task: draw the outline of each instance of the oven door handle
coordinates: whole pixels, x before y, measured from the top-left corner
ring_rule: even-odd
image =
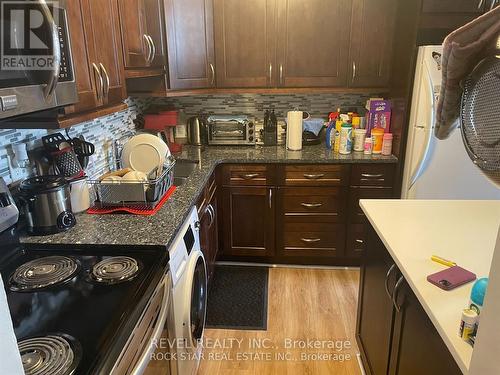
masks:
[[[45,0],[39,0],[39,3],[42,9],[42,12],[50,25],[50,35],[52,43],[53,51],[52,55],[54,67],[52,71],[48,82],[44,90],[44,96],[47,102],[49,101],[54,93],[58,83],[61,64],[61,53],[60,48],[58,27],[48,6]]]
[[[156,349],[153,343],[157,342],[160,338],[164,329],[168,313],[169,305],[170,286],[169,277],[169,273],[163,279],[161,288],[163,288],[163,297],[160,310],[155,328],[154,328],[150,338],[148,339],[149,343],[146,350],[144,351],[135,365],[133,369],[130,373],[130,375],[141,375],[144,371],[150,362],[150,358],[155,349]]]

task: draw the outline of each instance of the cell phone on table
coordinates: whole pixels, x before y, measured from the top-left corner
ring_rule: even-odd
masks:
[[[448,291],[472,281],[476,280],[476,275],[473,273],[459,266],[454,266],[444,270],[427,276],[427,280],[431,283],[435,285],[444,290]]]

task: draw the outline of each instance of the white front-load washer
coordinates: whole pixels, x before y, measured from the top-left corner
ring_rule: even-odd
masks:
[[[198,213],[194,206],[169,249],[170,262],[169,261],[172,278],[172,307],[169,320],[172,336],[174,368],[177,367],[177,375],[195,375],[198,369],[203,347],[202,342],[205,324],[207,297],[207,273],[205,260],[200,247]]]

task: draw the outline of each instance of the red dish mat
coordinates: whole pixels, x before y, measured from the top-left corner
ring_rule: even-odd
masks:
[[[173,194],[177,187],[172,185],[163,197],[153,209],[146,206],[136,205],[133,207],[107,207],[101,208],[94,206],[88,209],[87,212],[89,214],[107,214],[121,212],[133,214],[138,215],[153,215],[159,211],[164,204],[170,197]]]

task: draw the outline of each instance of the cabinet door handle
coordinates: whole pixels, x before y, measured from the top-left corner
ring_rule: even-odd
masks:
[[[107,102],[108,101],[110,85],[110,78],[106,69],[102,63],[99,64],[102,75],[104,75],[104,79],[103,94],[105,102]]]
[[[149,41],[151,46],[151,54],[149,62],[150,65],[153,62],[156,55],[156,47],[153,38],[149,35],[147,35]]]
[[[210,65],[211,73],[212,77],[211,78],[211,85],[213,86],[215,83],[215,68],[213,63],[208,64]]]
[[[364,244],[364,240],[360,239],[356,239],[355,241],[360,244]]]
[[[352,63],[352,81],[353,83],[356,77],[356,63],[354,60]]]
[[[206,209],[206,212],[208,212],[210,216],[210,221],[209,228],[211,228],[213,224],[215,216],[214,209],[213,211],[213,206],[210,204],[209,204]]]
[[[151,60],[152,51],[152,47],[149,39],[147,35],[145,34],[143,34],[143,40],[144,40],[147,47],[147,52],[145,58],[147,64],[149,64]]]
[[[372,174],[362,173],[361,176],[367,178],[380,178],[384,176],[383,174]]]
[[[305,202],[301,203],[302,206],[306,208],[318,208],[322,206],[324,204],[320,203],[303,203]]]
[[[248,174],[243,174],[239,176],[242,178],[248,180],[253,179],[259,176],[259,174],[257,173],[250,173]]]
[[[492,0],[490,8],[490,10],[493,10],[495,7],[497,3],[497,0]]]
[[[283,83],[283,66],[284,65],[280,64],[279,71],[279,77],[280,85],[284,84]]]
[[[272,188],[270,188],[269,191],[269,198],[268,196],[269,204],[269,208],[272,208]]]
[[[325,176],[324,174],[304,174],[303,176],[307,179],[319,179]]]
[[[483,6],[484,0],[479,0],[477,7],[478,10],[481,10]],[[494,3],[494,0],[491,2]]]
[[[313,243],[321,241],[321,239],[319,238],[301,238],[301,241],[308,243]]]
[[[393,264],[389,269],[386,275],[385,282],[384,284],[386,293],[390,300],[391,298],[392,300],[392,295],[389,290],[389,284],[388,286],[390,276],[396,267],[396,264]]]
[[[272,82],[272,63],[269,63],[269,80],[271,84]]]
[[[395,308],[398,313],[402,310],[401,309],[402,305],[398,305],[397,300],[399,289],[403,282],[404,282],[404,278],[402,275],[398,280],[395,286],[392,296],[392,301]]]
[[[92,63],[92,67],[94,71],[94,77],[96,81],[96,90],[97,102],[101,102],[103,94],[104,81],[98,66],[94,63]]]

